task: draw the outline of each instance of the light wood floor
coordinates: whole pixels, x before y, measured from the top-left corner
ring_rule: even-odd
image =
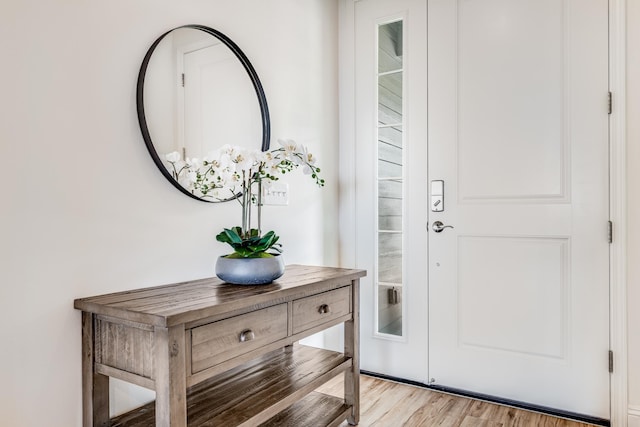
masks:
[[[565,420],[536,413],[451,395],[430,390],[392,382],[361,375],[361,414],[359,427],[395,427],[434,426],[451,427],[455,426],[470,427],[526,426],[563,427],[588,427],[588,424]],[[318,391],[339,397],[343,396],[342,375],[321,387]],[[345,421],[341,426],[349,426]]]

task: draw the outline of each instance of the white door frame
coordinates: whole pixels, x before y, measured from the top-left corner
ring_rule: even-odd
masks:
[[[609,40],[610,64],[609,63],[610,89],[613,95],[612,102],[612,112],[610,120],[610,218],[614,225],[613,239],[610,254],[610,347],[614,355],[614,371],[611,377],[611,426],[627,427],[628,418],[627,323],[627,292],[626,269],[627,260],[626,243],[627,228],[626,223],[626,192],[627,188],[626,171],[626,6],[626,0],[609,0],[610,35]]]
[[[610,348],[613,352],[614,371],[611,377],[610,397],[611,411],[611,426],[627,427],[628,410],[627,373],[627,330],[626,235],[627,231],[626,222],[626,98],[625,94],[626,66],[626,0],[609,0],[609,16],[610,32],[609,43],[610,61],[609,66],[610,90],[613,94],[613,108],[610,120],[610,218],[614,225],[613,241],[610,253]],[[357,159],[355,148],[356,133],[355,120],[355,2],[364,0],[339,0],[339,132],[340,136],[339,159],[339,209],[340,263],[344,266],[354,266],[356,258],[356,245],[355,166]]]

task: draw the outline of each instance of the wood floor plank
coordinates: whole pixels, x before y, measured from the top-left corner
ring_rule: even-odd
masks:
[[[504,425],[503,423],[495,421],[480,418],[471,416],[465,416],[460,424],[460,427],[503,427]]]
[[[525,427],[589,427],[589,424],[558,418],[538,413],[482,401],[447,394],[435,391],[361,375],[360,380],[361,395],[360,400],[361,411],[359,427]],[[338,397],[342,396],[342,376],[338,376],[318,389],[320,392]],[[345,421],[339,427],[349,427]]]

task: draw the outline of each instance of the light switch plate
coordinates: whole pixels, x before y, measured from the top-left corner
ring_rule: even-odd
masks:
[[[263,190],[262,201],[263,205],[288,205],[289,201],[289,188],[288,183],[284,182],[276,181],[278,182],[273,182],[268,186],[263,186]]]

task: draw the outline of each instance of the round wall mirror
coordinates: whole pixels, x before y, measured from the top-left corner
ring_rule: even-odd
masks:
[[[264,151],[269,150],[270,132],[269,113],[266,98],[258,76],[247,57],[233,41],[219,31],[200,25],[187,25],[170,30],[162,35],[151,45],[142,63],[137,82],[137,112],[142,135],[151,156],[163,175],[179,190],[190,197],[207,202],[216,202],[232,200],[238,195],[215,199],[191,189],[185,176],[181,174],[179,165],[186,161],[198,161],[227,144],[244,146],[248,148],[260,148]]]

